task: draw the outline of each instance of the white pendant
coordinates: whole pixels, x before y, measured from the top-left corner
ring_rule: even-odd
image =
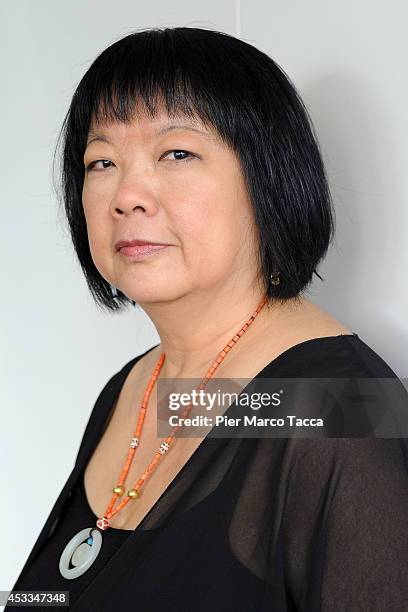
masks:
[[[99,530],[94,528],[85,528],[76,534],[67,544],[60,558],[59,565],[60,572],[64,578],[71,579],[77,578],[86,572],[96,559],[100,551],[102,544],[102,536]],[[70,562],[74,567],[70,568]]]

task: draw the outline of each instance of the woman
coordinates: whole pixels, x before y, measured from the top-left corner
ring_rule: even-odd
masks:
[[[139,31],[117,41],[99,55],[79,83],[63,126],[63,199],[75,249],[96,304],[110,312],[137,303],[154,322],[161,343],[125,364],[107,383],[95,403],[73,469],[13,589],[68,591],[72,610],[208,611],[335,610],[402,610],[408,600],[406,518],[408,514],[406,443],[399,439],[323,437],[183,437],[164,439],[157,436],[157,382],[161,379],[243,378],[258,382],[265,378],[352,377],[398,378],[382,358],[346,326],[303,295],[333,238],[333,211],[324,169],[310,118],[292,83],[272,59],[248,44],[222,32],[183,27]],[[407,396],[401,385],[398,390],[406,405]]]

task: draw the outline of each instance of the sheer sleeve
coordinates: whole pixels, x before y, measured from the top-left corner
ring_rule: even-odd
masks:
[[[284,564],[289,590],[298,610],[333,612],[375,611],[400,612],[408,609],[408,496],[407,439],[362,438],[358,439],[326,438],[301,440],[303,448],[290,474],[283,517]]]

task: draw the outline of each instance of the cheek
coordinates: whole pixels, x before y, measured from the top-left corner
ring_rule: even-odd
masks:
[[[169,213],[171,226],[175,227],[185,251],[196,253],[201,249],[210,252],[222,239],[225,228],[228,224],[227,219],[229,215],[228,207],[220,189],[213,185],[207,184],[199,189],[195,186],[188,190],[181,191],[182,195],[179,199],[172,196],[173,200],[167,208]]]
[[[206,276],[218,276],[231,270],[235,261],[241,250],[243,233],[248,227],[248,221],[244,207],[241,211],[242,219],[237,218],[239,203],[223,190],[218,189],[208,191],[203,195],[192,195],[184,200],[186,204],[176,203],[170,207],[173,212],[171,223],[176,228],[182,249],[185,264],[191,269]]]
[[[89,246],[92,254],[98,247],[99,238],[100,234],[100,230],[98,218],[94,213],[93,209],[84,205],[84,212],[86,223],[88,238]]]
[[[91,206],[84,198],[83,203],[83,207],[86,224],[89,247],[93,261],[98,270],[105,278],[110,269],[108,251],[108,242],[110,235],[109,227],[103,221],[103,216],[97,211],[95,206]]]

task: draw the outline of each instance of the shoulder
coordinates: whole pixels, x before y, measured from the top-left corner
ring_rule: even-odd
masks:
[[[356,333],[313,338],[298,343],[282,353],[278,358],[269,364],[270,368],[289,373],[287,375],[316,377],[321,376],[349,376],[398,377],[386,361],[370,346],[360,338]]]

